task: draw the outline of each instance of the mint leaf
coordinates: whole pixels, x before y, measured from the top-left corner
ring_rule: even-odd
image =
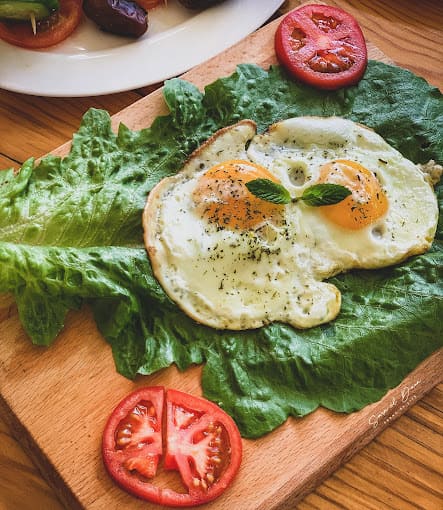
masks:
[[[288,204],[291,200],[290,194],[286,188],[280,184],[266,178],[257,178],[246,183],[247,189],[255,196],[263,200],[276,204]]]
[[[330,183],[319,183],[305,189],[301,198],[307,205],[316,207],[326,205],[332,205],[340,202],[348,196],[351,195],[351,191],[346,187],[341,185]]]
[[[307,205],[314,206],[332,205],[338,203],[351,194],[351,191],[346,187],[341,185],[330,183],[320,183],[306,188],[301,198]],[[269,179],[263,178],[259,178],[247,182],[246,186],[251,193],[261,199],[276,204],[287,204],[292,200],[288,190],[284,186]]]

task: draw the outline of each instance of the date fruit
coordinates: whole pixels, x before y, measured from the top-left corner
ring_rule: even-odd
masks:
[[[84,0],[83,9],[87,17],[97,24],[104,31],[119,35],[137,38],[141,36],[147,31],[148,25],[148,15],[146,11],[135,2],[128,0]]]

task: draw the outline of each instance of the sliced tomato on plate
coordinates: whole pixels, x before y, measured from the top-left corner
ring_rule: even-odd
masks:
[[[31,22],[19,21],[14,21],[0,22],[0,39],[1,39],[11,44],[29,49],[40,49],[52,46],[61,42],[74,32],[81,20],[82,16],[82,0],[60,0],[60,8],[47,18],[37,21],[36,26],[36,33],[34,34]]]
[[[141,7],[147,11],[161,5],[165,5],[165,0],[137,0],[137,2]]]
[[[205,399],[175,390],[166,390],[162,387],[150,387],[137,390],[122,400],[112,413],[106,425],[103,436],[102,451],[105,466],[109,474],[118,485],[135,496],[159,504],[177,507],[185,507],[199,505],[217,498],[230,485],[240,466],[242,455],[242,443],[239,431],[231,417],[215,404]],[[163,466],[166,471],[174,470],[179,472],[184,490],[155,485],[154,480],[161,456],[165,456]]]
[[[278,60],[292,75],[301,81],[318,88],[332,90],[358,83],[365,71],[367,63],[367,50],[365,40],[358,22],[348,13],[339,8],[325,5],[308,4],[292,11],[284,17],[277,29],[275,36],[275,49]]]

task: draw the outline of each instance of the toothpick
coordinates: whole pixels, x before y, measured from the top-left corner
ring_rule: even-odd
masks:
[[[36,25],[36,21],[35,14],[33,13],[30,14],[30,18],[33,34],[36,35],[36,30],[37,32]]]

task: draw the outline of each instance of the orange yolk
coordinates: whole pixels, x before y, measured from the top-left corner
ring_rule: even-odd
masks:
[[[356,230],[360,229],[372,224],[386,213],[388,208],[388,202],[378,180],[374,174],[358,163],[347,160],[336,160],[323,165],[320,169],[319,183],[330,183],[339,184],[346,187],[353,193],[337,204],[325,206],[320,208],[322,214],[334,223],[347,229]]]
[[[222,228],[246,230],[257,228],[280,214],[284,206],[265,201],[251,194],[245,184],[250,181],[259,178],[266,178],[278,183],[274,176],[263,167],[244,160],[230,160],[214,166],[205,172],[199,179],[193,197],[198,213],[210,223],[215,223]]]

